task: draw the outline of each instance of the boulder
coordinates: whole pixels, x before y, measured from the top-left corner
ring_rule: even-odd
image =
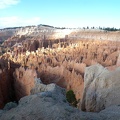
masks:
[[[114,105],[112,106],[111,106],[99,112],[100,115],[103,116],[103,120],[105,117],[105,120],[119,120],[120,116],[120,105]]]
[[[97,112],[109,107],[113,105],[119,105],[120,103],[120,95],[119,93],[120,89],[119,85],[120,83],[119,77],[120,79],[120,68],[115,69],[114,71],[110,71],[105,68],[101,65],[99,64],[97,64],[86,68],[84,78],[84,89],[81,106],[81,109],[87,111]]]
[[[17,103],[13,102],[11,102],[7,103],[4,107],[3,110],[9,110],[13,108],[17,107]]]
[[[36,90],[38,91],[32,91],[33,95],[26,96],[20,99],[18,106],[17,106],[13,108],[4,110],[0,110],[0,119],[3,120],[24,120],[22,119],[29,120],[113,120],[115,117],[115,120],[119,120],[120,118],[120,106],[113,106],[104,110],[99,113],[85,112],[79,110],[69,105],[69,104],[66,100],[65,93],[65,89],[62,88],[54,84],[44,85],[44,84],[39,82],[37,86],[35,84],[35,88],[40,88]]]

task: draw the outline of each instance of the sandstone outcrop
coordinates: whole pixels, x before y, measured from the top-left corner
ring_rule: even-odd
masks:
[[[75,94],[77,99],[81,99],[83,90],[83,79],[81,75],[76,74],[76,71],[75,73],[74,68],[71,72],[64,67],[65,66],[60,66],[59,68],[59,66],[52,68],[54,67],[47,66],[47,67],[44,72],[41,73],[40,77],[43,82],[44,83],[49,84],[51,83],[55,83],[60,86],[67,89],[67,90],[71,90],[71,89],[73,90]],[[41,68],[40,71],[43,71]]]
[[[26,69],[22,67],[18,68],[17,68],[14,73],[15,82],[14,83],[16,98],[18,100],[23,97],[31,94],[30,93],[30,92],[32,88],[34,88],[35,85],[34,80],[37,76],[36,71],[32,69],[28,69],[24,70]]]
[[[17,69],[18,65],[13,63],[14,62],[9,62],[11,63],[11,67],[10,65],[9,67],[8,60],[0,59],[0,108],[3,108],[6,103],[12,101],[16,100],[15,99],[14,86],[14,82],[13,73],[16,67]]]
[[[120,51],[119,53],[120,46],[118,40],[117,42],[109,41],[103,41],[95,40],[97,41],[91,40],[77,40],[71,41],[74,43],[68,43],[69,39],[64,45],[66,45],[66,47],[64,46],[60,46],[56,43],[59,47],[51,48],[50,47],[46,48],[43,47],[38,49],[35,51],[18,52],[18,53],[14,55],[11,53],[5,54],[3,55],[4,57],[9,56],[8,58],[16,63],[20,63],[23,67],[37,70],[37,76],[41,78],[42,82],[46,84],[53,83],[55,83],[60,86],[67,89],[68,90],[72,89],[74,92],[78,101],[80,99],[82,98],[84,79],[84,74],[86,66],[94,65],[95,64],[99,63],[110,70],[112,70],[116,69],[119,65],[119,57]],[[60,43],[63,44],[62,42]]]
[[[113,105],[119,105],[120,103],[119,98],[120,100],[120,93],[119,95],[120,88],[119,86],[120,82],[119,77],[120,79],[120,69],[119,67],[113,71],[110,71],[106,68],[105,68],[99,64],[98,64],[86,68],[84,78],[84,89],[81,108],[83,110],[95,112],[96,111],[100,111]]]
[[[52,27],[34,26],[28,26],[24,27],[12,29],[10,36],[3,44],[4,47],[12,47],[11,50],[6,53],[0,57],[0,108],[5,108],[2,110],[0,110],[0,119],[4,120],[15,119],[19,120],[24,119],[46,119],[44,120],[53,119],[72,120],[76,119],[103,120],[107,120],[120,119],[119,108],[120,103],[119,100],[120,96],[119,93],[119,89],[120,67],[120,43],[119,45],[120,32],[110,32],[99,30],[65,30],[57,29]],[[80,104],[81,109],[88,112],[82,112],[77,109],[70,106],[65,97],[65,90],[70,90],[72,89],[76,97]],[[4,107],[7,102],[13,101],[17,101],[20,100],[18,105],[14,102],[9,103]],[[10,29],[0,32],[0,34],[8,31],[8,34]],[[100,112],[98,113],[90,113],[87,111],[94,112]],[[23,67],[18,68],[18,64]]]
[[[71,39],[78,40],[96,40],[108,40],[119,41],[120,37],[120,33],[119,31],[113,32],[96,29],[65,29],[58,29],[54,27],[43,25],[40,25],[36,26],[32,26],[18,27],[2,29],[0,29],[0,40],[4,41],[4,38],[6,38],[5,40],[10,37],[11,37],[11,41],[10,39],[6,40],[10,42],[8,44],[14,45],[16,42],[20,42],[24,41],[21,39],[17,39],[22,36],[26,37],[24,38],[25,41],[29,39],[34,40],[43,40],[58,39],[63,38],[73,40]]]

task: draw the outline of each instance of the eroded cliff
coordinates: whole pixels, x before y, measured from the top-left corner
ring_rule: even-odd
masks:
[[[120,51],[119,53],[120,47],[119,41],[120,40],[116,41],[119,37],[119,32],[114,32],[113,34],[109,32],[101,31],[83,31],[79,33],[70,33],[72,35],[80,33],[76,39],[72,37],[71,38],[63,39],[63,41],[58,40],[57,42],[50,44],[50,40],[40,47],[40,42],[34,39],[32,40],[33,44],[29,43],[29,39],[26,43],[17,45],[16,46],[13,44],[15,48],[14,51],[9,51],[0,57],[2,59],[7,60],[7,66],[6,71],[1,70],[1,75],[3,79],[10,71],[11,73],[9,77],[10,81],[6,76],[4,81],[0,80],[1,84],[0,90],[1,96],[1,108],[6,103],[12,100],[8,97],[7,99],[5,96],[9,96],[11,94],[7,91],[10,91],[6,85],[13,84],[12,86],[15,91],[14,94],[14,99],[18,101],[18,100],[27,95],[29,95],[34,91],[38,91],[42,88],[44,92],[44,88],[39,87],[35,89],[36,84],[34,80],[36,78],[40,78],[43,83],[47,85],[51,83],[54,83],[67,90],[71,90],[72,89],[76,97],[79,102],[79,106],[82,110],[91,111],[99,111],[109,107],[112,105],[119,105],[119,100],[114,102],[117,104],[114,104],[113,100],[113,94],[108,97],[108,98],[100,96],[105,84],[107,84],[108,86],[104,89],[103,93],[108,90],[108,94],[110,94],[108,89],[112,89],[108,81],[105,83],[104,78],[100,81],[96,81],[97,74],[99,80],[99,67],[94,70],[90,73],[85,73],[86,67],[100,63],[108,72],[107,74],[110,79],[109,74],[113,74],[116,68],[118,68],[120,64]],[[14,36],[7,41],[14,39],[15,40],[17,39],[22,41],[26,41],[26,38],[32,39],[27,36]],[[114,36],[110,36],[114,38],[115,35],[117,39],[113,39],[113,41],[108,40],[109,38],[104,37],[100,39],[96,37],[96,41],[94,35],[103,36],[110,35],[109,34]],[[89,75],[93,77],[87,80],[87,81],[91,83],[86,85],[86,80]],[[98,83],[103,80],[103,85],[99,89]],[[13,67],[13,66],[19,64],[23,67],[15,70],[18,66]],[[117,78],[115,85],[119,83]],[[12,72],[11,68],[15,68]],[[110,105],[109,101],[112,97]],[[117,76],[118,73],[114,73]],[[107,98],[107,104],[105,102]],[[101,71],[104,72],[103,68]],[[12,76],[14,72],[14,77]],[[98,95],[96,98],[96,93]],[[102,101],[104,103],[101,103],[101,99]],[[14,65],[11,63],[14,62]],[[105,80],[107,79],[105,76]],[[111,82],[113,82],[110,78]],[[114,93],[116,91],[111,92]],[[87,37],[88,34],[88,39]],[[98,75],[97,73],[98,70]]]

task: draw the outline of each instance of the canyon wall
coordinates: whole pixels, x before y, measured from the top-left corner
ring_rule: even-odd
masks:
[[[105,37],[103,37],[110,34],[111,33],[111,37],[116,38],[113,36],[119,36],[119,32],[114,32],[113,34],[110,32],[100,31],[88,31],[90,30],[82,31],[78,33],[81,37],[81,39],[78,35],[79,40],[74,38],[74,34],[78,34],[76,32],[69,35],[67,39],[62,39],[64,40],[59,42],[59,40],[55,43],[51,44],[47,42],[43,45],[40,48],[40,45],[38,41],[33,37],[32,38],[27,36],[14,36],[8,39],[8,43],[15,47],[13,51],[9,51],[0,57],[3,59],[6,59],[10,61],[14,62],[14,64],[18,64],[19,63],[22,67],[18,69],[14,70],[14,79],[12,74],[12,81],[14,81],[15,97],[15,99],[19,100],[22,97],[30,94],[31,89],[33,88],[35,83],[34,82],[35,77],[41,78],[41,81],[45,84],[55,83],[61,87],[65,88],[66,90],[70,90],[72,89],[77,99],[80,103],[81,105],[84,93],[84,92],[88,92],[84,90],[85,86],[85,81],[84,75],[86,67],[93,65],[98,63],[105,67],[109,71],[113,71],[117,68],[119,67],[120,55],[120,47],[119,40],[117,40],[120,37],[116,37],[117,39],[113,39],[113,41],[107,39],[110,39]],[[95,39],[94,35],[103,36],[101,40]],[[6,91],[5,95],[1,96],[2,100],[1,104],[6,103],[3,99],[6,94],[8,95]],[[14,65],[10,63],[7,69],[12,67]],[[27,44],[20,44],[23,40]],[[18,39],[19,43],[19,45],[17,42],[14,46],[14,44]],[[89,111],[93,111],[86,108],[85,109],[85,110]],[[3,75],[7,72],[1,72]],[[94,108],[95,111],[100,111],[98,110]],[[9,83],[7,83],[5,81],[4,85]],[[33,40],[31,45],[31,39]],[[3,90],[1,89],[1,94]],[[104,108],[103,106],[100,110]],[[88,35],[89,39],[86,36]],[[33,71],[36,70],[36,72]],[[1,82],[3,82],[2,79]],[[85,104],[84,107],[86,107]],[[28,49],[29,51],[26,50]]]
[[[9,54],[9,59],[15,63],[20,63],[23,67],[31,69],[36,69],[38,78],[41,78],[41,81],[46,84],[53,83],[55,83],[60,86],[67,89],[68,90],[72,89],[74,92],[78,101],[81,101],[83,92],[84,84],[84,79],[85,67],[90,66],[98,63],[101,64],[109,70],[113,70],[119,67],[119,51],[120,47],[119,42],[109,41],[101,41],[95,40],[97,41],[89,40],[82,40],[74,43],[70,43],[65,47],[50,48],[40,48],[34,52],[29,52],[29,51],[22,53],[21,52],[13,56],[11,52],[7,52],[9,53],[3,55],[3,57]],[[16,82],[21,84],[22,87],[22,81],[26,81],[25,84],[29,83],[28,77],[27,79],[23,77],[26,70],[23,69],[23,71],[19,70],[22,73],[18,72],[17,74],[18,78],[16,76]],[[24,95],[28,95],[31,87],[27,88],[24,89],[28,89],[28,92]],[[21,74],[23,75],[18,75],[18,73]],[[25,87],[27,87],[26,84]]]
[[[102,40],[119,41],[120,39],[120,32],[118,31],[116,31],[112,32],[103,30],[95,29],[78,29],[80,28],[72,29],[66,29],[51,27],[39,25],[37,26],[32,26],[20,27],[5,29],[1,29],[0,32],[0,40],[2,41],[6,41],[3,44],[4,47],[11,47],[16,43],[22,43],[26,41],[26,42],[33,41],[44,41],[60,39],[64,39],[64,42],[68,39],[73,41],[78,40]],[[43,47],[45,47],[44,44]],[[47,46],[48,47],[49,43]]]
[[[37,75],[35,71],[35,70],[30,69],[26,69],[26,70],[22,67],[21,66],[18,70],[17,68],[13,74],[14,74],[14,79],[15,77],[14,82],[14,86],[16,98],[17,101],[21,98],[25,96],[30,95],[30,93],[31,89],[35,87],[34,79],[38,76]]]
[[[18,106],[13,105],[16,103],[8,103],[3,110],[0,110],[0,119],[3,120],[11,120],[9,119],[21,120],[25,119],[32,120],[119,120],[120,118],[120,106],[112,106],[98,113],[86,112],[81,111],[77,109],[74,107],[70,106],[66,99],[65,94],[65,89],[62,88],[54,84],[50,84],[46,85],[42,83],[38,83],[34,90],[32,95],[26,96],[20,99]]]
[[[14,64],[14,63],[4,59],[0,59],[0,108],[3,108],[6,103],[11,101],[15,101],[16,99],[15,95],[14,82],[13,73],[15,69],[16,68],[20,66],[18,64]],[[8,65],[10,64],[11,66]]]

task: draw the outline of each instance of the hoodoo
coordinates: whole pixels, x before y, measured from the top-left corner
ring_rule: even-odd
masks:
[[[86,30],[78,29],[74,30],[64,29],[59,29],[51,27],[41,26],[36,26],[32,27],[25,27],[10,29],[8,30],[4,29],[1,33],[3,34],[5,32],[11,31],[11,36],[6,40],[2,43],[0,61],[0,109],[0,119],[4,120],[11,119],[15,119],[19,120],[23,119],[42,119],[46,120],[51,119],[92,119],[96,119],[100,120],[107,119],[111,119],[115,116],[120,117],[119,113],[113,111],[119,111],[119,103],[120,105],[119,96],[119,77],[120,68],[119,70],[120,48],[119,39],[120,35],[119,32],[107,32],[103,30]],[[70,95],[70,90],[74,97],[74,101],[69,103],[73,99]],[[46,30],[43,32],[39,32],[43,29]],[[54,30],[51,32],[49,31]]]

